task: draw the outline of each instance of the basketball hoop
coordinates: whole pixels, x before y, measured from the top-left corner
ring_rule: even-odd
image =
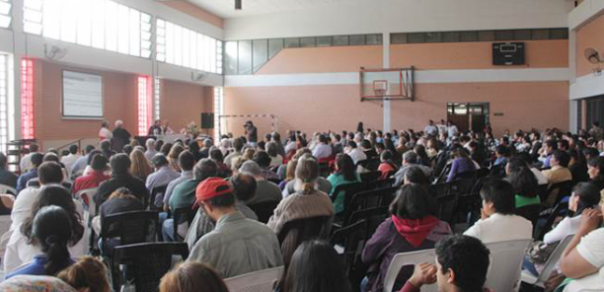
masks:
[[[388,87],[388,81],[384,80],[375,80],[373,83],[373,87],[374,93],[376,97],[384,97],[387,91]]]

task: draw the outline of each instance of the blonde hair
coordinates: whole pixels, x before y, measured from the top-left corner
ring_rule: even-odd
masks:
[[[153,172],[153,170],[146,158],[143,152],[137,149],[136,149],[131,152],[130,156],[131,164],[130,171],[131,175],[139,178],[145,181],[148,176]]]
[[[255,153],[256,152],[255,149],[250,147],[250,148],[245,149],[242,156],[245,160],[252,160]]]
[[[120,187],[122,188],[119,188],[113,192],[111,194],[107,200],[109,201],[110,200],[118,198],[125,198],[138,200],[138,198],[133,195],[128,188],[124,187]]]
[[[83,291],[85,289],[90,292],[109,292],[111,291],[106,269],[105,265],[97,259],[89,256],[86,256],[67,268],[60,272],[57,277],[79,291]]]
[[[298,161],[293,159],[287,163],[286,171],[286,175],[285,179],[286,181],[290,181],[295,179],[295,174]]]
[[[179,164],[179,155],[185,150],[183,146],[179,144],[174,144],[170,151],[168,155],[168,159],[170,167],[174,170],[178,172],[182,171],[181,170]]]
[[[231,161],[231,169],[233,172],[237,172],[241,167],[248,159],[246,159],[242,156],[240,156],[233,158]]]
[[[296,168],[295,175],[299,183],[299,188],[297,189],[303,193],[309,193],[315,190],[315,183],[319,175],[318,163],[313,157],[302,156],[298,161]]]

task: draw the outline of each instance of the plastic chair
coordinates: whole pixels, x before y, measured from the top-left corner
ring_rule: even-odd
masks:
[[[538,229],[536,227],[534,234],[537,236],[533,236],[538,240],[542,240],[547,232],[551,230],[553,225],[555,221],[558,216],[562,216],[562,212],[568,210],[568,202],[559,202],[555,207],[545,210],[541,212],[540,217],[547,217],[544,225]]]
[[[379,180],[380,176],[381,176],[381,172],[377,171],[370,171],[372,172],[367,172],[359,174],[360,177],[362,182],[366,183],[373,182]]]
[[[93,197],[97,192],[98,188],[91,188],[78,191],[75,196],[77,200],[81,202],[84,208],[84,218],[85,222],[89,222],[96,215],[97,209],[96,203]]]
[[[555,269],[562,254],[565,249],[571,241],[574,235],[569,235],[559,243],[550,256],[544,265],[542,272],[537,277],[525,270],[522,271],[521,276],[521,281],[527,283],[531,285],[540,287],[545,289],[545,283],[549,278]]]
[[[267,269],[246,274],[230,278],[224,280],[227,287],[230,292],[273,292],[274,285],[281,277],[284,272],[284,266],[268,269]]]
[[[181,208],[174,210],[172,214],[174,222],[173,227],[174,236],[174,240],[178,242],[185,239],[178,233],[180,227],[182,229],[184,224],[187,224],[185,228],[187,229],[184,233],[185,234],[191,224],[199,208],[192,209],[191,207],[184,207],[186,208]]]
[[[537,205],[530,205],[519,208],[518,207],[515,211],[516,215],[520,216],[532,222],[533,226],[533,230],[536,230],[536,228],[541,210],[542,209],[540,204],[535,204]]]
[[[367,239],[371,237],[375,232],[377,228],[387,217],[389,215],[387,206],[380,206],[382,207],[372,208],[366,209],[353,212],[348,221],[344,223],[344,227],[348,226],[357,222],[363,220],[367,222],[365,238]]]
[[[344,222],[348,221],[353,212],[360,210],[382,206],[388,206],[392,202],[394,198],[394,194],[397,189],[392,187],[386,188],[359,192],[350,196],[347,193],[344,203]]]
[[[285,266],[289,264],[291,257],[296,249],[302,242],[313,239],[327,239],[331,230],[331,216],[318,216],[316,217],[311,217],[302,219],[294,220],[287,222],[280,232],[277,234],[280,244]]]
[[[158,228],[158,220],[159,222],[158,212],[152,211],[136,211],[132,212],[126,212],[110,215],[101,219],[101,233],[100,235],[102,248],[101,253],[107,257],[112,257],[112,249],[109,245],[109,239],[119,239],[119,244],[114,245],[124,245],[148,242],[149,241],[154,241]]]
[[[15,188],[7,185],[1,184],[0,185],[0,194],[11,194],[15,196],[17,196],[17,192]]]
[[[434,249],[423,250],[396,254],[391,262],[384,280],[384,292],[391,292],[395,284],[398,275],[401,268],[405,266],[414,265],[422,263],[434,263],[436,258],[436,254]],[[437,292],[439,287],[435,284],[422,286],[421,292]]]
[[[495,291],[507,292],[518,291],[521,274],[522,266],[526,252],[533,239],[527,239],[523,240],[518,240],[492,243],[486,244],[491,253],[490,258],[490,265],[485,286],[486,287]]]
[[[161,210],[161,209],[163,205],[163,199],[160,206],[158,207],[155,202],[158,195],[161,195],[162,199],[166,192],[167,188],[167,185],[165,185],[163,186],[156,187],[151,190],[151,196],[149,200],[148,204],[145,205],[145,209],[152,210]]]
[[[113,263],[111,267],[113,281],[114,291],[120,291],[120,287],[122,283],[121,278],[122,274],[119,268],[121,264],[128,266],[128,274],[133,276],[135,287],[137,292],[157,292],[162,277],[169,271],[172,266],[173,255],[180,255],[183,261],[186,260],[189,254],[188,246],[184,243],[143,243],[141,244],[136,244],[117,246],[114,251]]]
[[[266,201],[268,202],[263,202],[247,206],[254,211],[258,218],[258,221],[266,224],[269,220],[272,215],[273,215],[274,211],[280,202],[278,201]]]
[[[366,233],[367,223],[364,219],[353,224],[335,231],[331,236],[330,243],[343,258],[345,265],[348,269],[347,274],[350,274],[351,269],[355,267],[359,261],[360,256],[366,240]]]
[[[362,190],[366,187],[366,185],[360,182],[356,182],[358,183],[351,183],[339,185],[335,188],[331,195],[332,202],[336,200],[336,198],[342,194],[346,195],[351,194],[353,194]]]
[[[542,197],[542,202],[546,202],[550,201],[552,196],[556,196],[553,202],[553,204],[547,206],[551,206],[559,203],[563,197],[571,195],[572,191],[573,184],[572,181],[564,181],[566,182],[562,182],[551,185],[548,190],[547,197],[548,198],[543,199]]]

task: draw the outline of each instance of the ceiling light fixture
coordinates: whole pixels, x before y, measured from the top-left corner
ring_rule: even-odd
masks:
[[[235,10],[242,10],[242,4],[243,0],[235,0]]]

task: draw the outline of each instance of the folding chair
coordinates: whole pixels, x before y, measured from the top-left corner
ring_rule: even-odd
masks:
[[[569,235],[559,243],[550,256],[544,265],[542,272],[537,276],[535,276],[529,272],[525,270],[522,271],[521,276],[521,281],[531,285],[539,287],[545,289],[545,283],[550,277],[552,273],[555,269],[562,254],[565,249],[571,241],[574,235]]]
[[[436,254],[434,249],[427,249],[418,251],[402,253],[395,255],[391,262],[384,280],[384,292],[392,292],[398,275],[402,267],[407,266],[414,265],[422,263],[434,263],[436,258]],[[437,292],[439,287],[435,284],[430,285],[422,286],[422,292]]]
[[[524,257],[528,248],[533,239],[527,239],[523,240],[518,240],[492,243],[486,244],[491,253],[490,258],[490,265],[485,286],[486,287],[495,291],[500,291],[505,292],[518,291]]]

